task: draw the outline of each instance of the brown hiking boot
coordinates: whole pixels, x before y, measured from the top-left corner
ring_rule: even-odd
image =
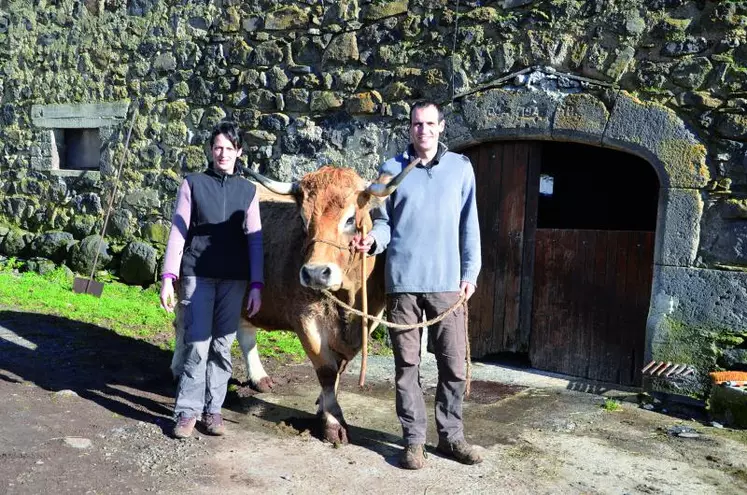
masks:
[[[217,436],[221,436],[225,434],[225,428],[222,416],[220,413],[204,413],[202,422],[206,433],[212,435]]]
[[[426,454],[425,453],[423,444],[407,444],[399,459],[399,466],[405,469],[416,470],[424,467]]]
[[[475,447],[470,445],[464,440],[459,440],[454,442],[450,442],[445,439],[440,439],[437,447],[437,451],[456,460],[461,463],[470,465],[477,464],[483,461],[483,456]]]
[[[196,417],[190,417],[184,414],[180,414],[178,417],[172,433],[175,438],[179,438],[181,439],[190,437],[194,429],[196,422]]]

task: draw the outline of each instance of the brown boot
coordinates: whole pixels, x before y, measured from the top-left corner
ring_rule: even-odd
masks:
[[[225,427],[221,413],[205,413],[203,416],[203,423],[205,430],[209,435],[220,436],[225,435]]]
[[[399,466],[405,469],[415,470],[423,468],[425,464],[425,459],[424,444],[407,444],[399,459]]]
[[[172,433],[175,438],[183,439],[191,436],[195,426],[196,422],[196,418],[188,416],[184,414],[180,414],[177,419]]]
[[[477,464],[483,461],[483,456],[475,447],[468,444],[465,440],[461,440],[450,442],[445,439],[440,439],[437,447],[437,451],[456,460],[461,463],[470,465]]]

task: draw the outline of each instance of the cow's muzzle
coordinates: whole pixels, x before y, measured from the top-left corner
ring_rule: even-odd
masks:
[[[307,263],[301,267],[299,276],[301,285],[317,290],[328,289],[337,290],[342,284],[342,273],[340,269],[337,265],[324,263],[323,264],[313,263]]]

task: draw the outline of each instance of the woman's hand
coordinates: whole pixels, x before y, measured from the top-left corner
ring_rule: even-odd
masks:
[[[173,312],[176,302],[173,282],[172,278],[167,277],[162,280],[162,286],[160,294],[160,299],[161,307],[168,312]]]
[[[252,288],[249,293],[247,300],[246,313],[247,311],[247,317],[250,318],[258,313],[261,307],[261,290],[258,288]]]

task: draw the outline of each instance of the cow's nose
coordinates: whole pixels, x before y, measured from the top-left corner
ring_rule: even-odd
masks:
[[[301,269],[301,278],[303,285],[311,287],[328,287],[332,273],[332,271],[328,265],[312,266],[304,265]]]

